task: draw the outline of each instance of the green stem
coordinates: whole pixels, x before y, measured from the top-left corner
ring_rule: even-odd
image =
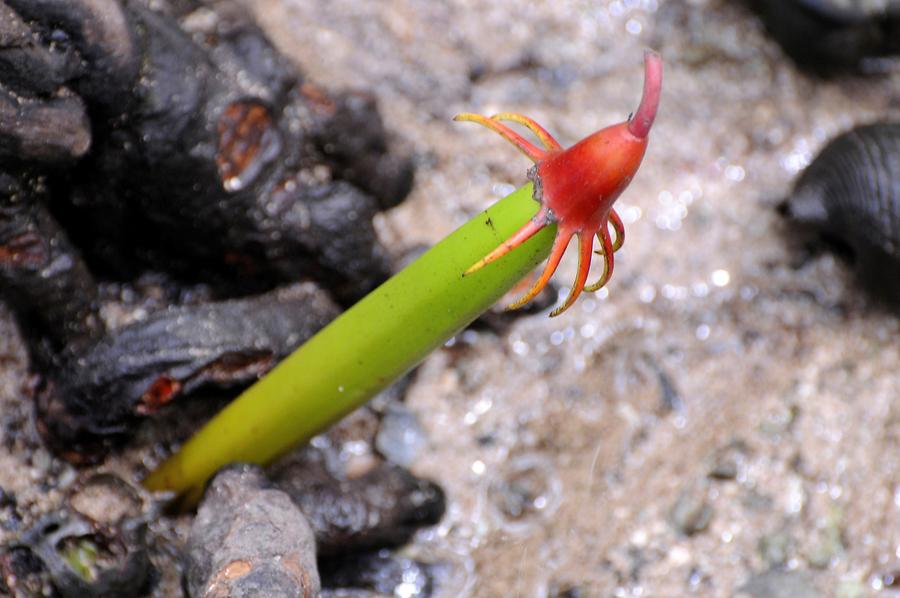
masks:
[[[171,490],[193,502],[198,498],[207,479],[221,467],[232,462],[267,463],[319,433],[346,414],[360,406],[413,367],[495,303],[548,255],[557,227],[549,225],[521,247],[477,272],[463,278],[462,272],[518,230],[537,210],[529,183],[478,215],[341,315],[230,404],[144,481],[149,490]]]

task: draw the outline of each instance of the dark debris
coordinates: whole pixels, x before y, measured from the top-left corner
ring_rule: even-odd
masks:
[[[32,368],[43,376],[37,395],[43,435],[73,460],[88,461],[99,439],[124,435],[139,416],[150,414],[173,399],[208,385],[223,388],[243,385],[260,375],[339,312],[319,291],[297,295],[275,290],[300,281],[314,281],[339,303],[348,305],[382,282],[390,273],[386,252],[376,239],[372,217],[403,199],[412,185],[412,159],[396,150],[371,96],[359,91],[337,94],[315,86],[281,55],[241,7],[231,2],[86,0],[12,0],[0,3],[0,231],[0,299],[11,306],[29,345]],[[173,304],[121,328],[107,319],[102,289],[113,284],[127,289],[154,271],[186,289],[204,285],[213,301],[206,306]]]
[[[316,535],[320,557],[326,557],[403,544],[408,541],[418,528],[438,523],[445,510],[445,496],[443,490],[433,482],[417,478],[404,468],[385,462],[379,463],[359,477],[348,479],[329,470],[324,453],[314,449],[306,450],[301,460],[291,462],[274,471],[275,483],[292,497],[307,517]]]
[[[39,427],[48,442],[70,460],[83,461],[94,457],[103,446],[124,436],[134,425],[139,417],[151,414],[179,397],[205,387],[225,389],[243,386],[258,378],[338,314],[338,309],[316,285],[305,283],[252,298],[166,309],[84,345],[71,345],[53,358],[46,376],[36,393]]]

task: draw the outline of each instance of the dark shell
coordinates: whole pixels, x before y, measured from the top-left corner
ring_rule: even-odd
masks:
[[[786,214],[795,221],[815,228],[828,238],[846,245],[852,252],[862,278],[881,294],[900,299],[900,123],[879,123],[859,127],[832,140],[800,177],[791,196],[784,206]]]
[[[876,1],[816,0],[750,0],[751,4],[761,16],[769,32],[798,65],[823,75],[831,72],[852,70],[861,71],[879,70],[874,59],[900,53],[900,3],[896,0]]]
[[[14,543],[0,551],[0,595],[5,596],[4,585],[11,596],[44,596],[56,598],[105,598],[117,596],[143,596],[156,581],[156,572],[150,560],[151,548],[147,541],[147,522],[157,519],[159,504],[131,484],[111,473],[99,473],[76,484],[69,494],[66,505],[60,510],[45,514]]]
[[[46,516],[24,535],[20,546],[13,547],[13,553],[27,551],[43,565],[42,569],[48,573],[51,582],[62,598],[81,598],[144,595],[148,584],[152,583],[153,575],[145,538],[147,525],[141,519],[130,519],[115,527],[106,527],[70,511],[60,511]]]

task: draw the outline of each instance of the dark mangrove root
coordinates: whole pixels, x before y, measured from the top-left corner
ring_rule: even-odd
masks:
[[[390,275],[386,253],[377,240],[372,217],[406,197],[412,181],[412,160],[395,151],[371,97],[363,93],[331,94],[306,81],[238,6],[229,2],[114,0],[0,0],[0,299],[11,306],[28,341],[33,368],[42,380],[36,391],[40,428],[50,443],[75,460],[90,459],[96,448],[124,435],[138,419],[176,398],[206,385],[221,388],[246,384],[270,368],[339,312],[321,287],[340,303],[351,304]],[[214,304],[171,307],[114,331],[104,288],[128,289],[152,272],[186,289],[201,286]],[[319,285],[273,291],[301,280]]]
[[[63,89],[43,99],[23,97],[0,87],[0,161],[9,164],[28,162],[50,164],[67,163],[83,156],[90,146],[91,136],[86,110],[81,98]]]
[[[99,102],[114,110],[120,110],[127,105],[129,87],[138,76],[140,59],[133,28],[119,0],[4,0],[5,4],[25,19],[33,22],[34,39],[46,48],[51,47],[53,52],[61,54],[64,68],[53,69],[57,73],[65,73],[74,83],[79,94],[92,102]]]
[[[380,463],[363,475],[350,479],[330,471],[326,464],[326,456],[316,449],[306,449],[301,460],[286,464],[274,471],[274,482],[298,504],[315,532],[320,557],[338,556],[386,547],[398,546],[408,541],[417,529],[437,523],[443,515],[445,508],[445,494],[436,483],[414,477],[408,470],[386,462]]]
[[[412,180],[411,160],[389,154],[387,136],[373,102],[333,97],[304,82],[298,72],[281,57],[260,30],[225,3],[212,20],[182,19],[191,29],[182,29],[176,21],[133,2],[124,5],[132,39],[141,56],[139,76],[129,85],[128,119],[106,119],[98,125],[92,155],[75,174],[72,217],[98,266],[122,277],[164,261],[169,271],[190,279],[209,271],[210,281],[226,287],[227,292],[265,290],[280,282],[311,276],[329,287],[343,302],[354,300],[386,278],[389,270],[372,228],[372,215],[406,196]],[[252,277],[251,284],[233,285],[234,277]]]
[[[322,120],[313,135],[317,145],[340,178],[347,180],[375,197],[383,210],[397,205],[410,192],[413,179],[413,166],[411,161],[399,159],[389,151],[388,134],[380,117],[373,97],[363,93],[350,93],[331,99],[310,84],[305,84],[303,91],[313,110]]]
[[[39,344],[42,338],[49,339],[57,349],[68,343],[96,335],[103,328],[97,315],[97,286],[81,257],[45,206],[45,180],[34,175],[13,176],[0,172],[0,298],[9,303],[18,313],[23,332],[33,344]]]
[[[124,438],[142,416],[151,414],[175,399],[204,387],[233,388],[248,384],[263,374],[337,315],[338,309],[325,293],[309,282],[252,298],[166,309],[87,344],[67,347],[50,363],[36,397],[40,429],[48,443],[67,459],[77,462],[89,461],[101,452],[102,447]]]
[[[304,80],[239,8],[225,1],[210,5],[182,1],[160,13],[139,0],[11,0],[0,7],[0,163],[59,164],[82,158],[68,176],[50,180],[54,209],[97,274],[128,281],[147,269],[164,269],[193,283],[199,276],[226,295],[249,294],[302,278],[314,278],[348,304],[389,276],[384,250],[377,243],[371,219],[377,212],[396,204],[408,194],[412,180],[412,160],[394,151],[371,96],[360,93],[333,95]]]

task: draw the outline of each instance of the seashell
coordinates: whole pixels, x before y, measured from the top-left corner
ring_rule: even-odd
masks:
[[[796,183],[792,195],[783,206],[786,214],[796,222],[811,226],[827,238],[837,241],[850,249],[862,280],[879,293],[900,300],[900,123],[877,123],[856,128],[832,140],[802,174]]]

